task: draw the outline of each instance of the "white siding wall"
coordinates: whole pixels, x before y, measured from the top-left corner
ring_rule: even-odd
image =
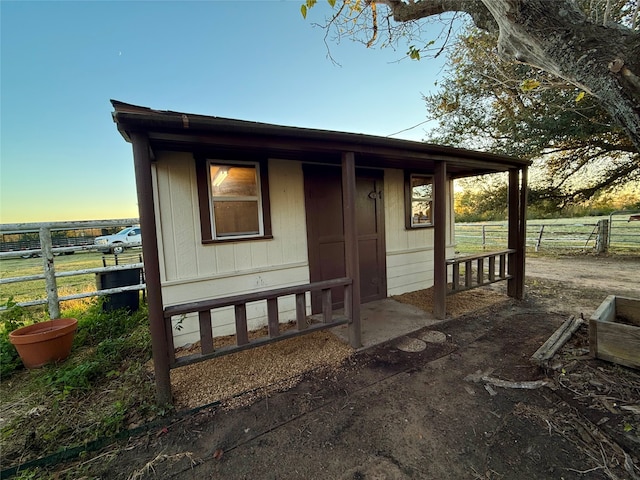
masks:
[[[163,301],[164,306],[309,283],[309,277],[302,167],[300,162],[270,159],[269,164],[269,183],[273,239],[202,245],[201,238],[195,168],[193,156],[188,153],[159,152],[153,172],[160,253],[160,266]],[[404,174],[402,170],[386,169],[384,178],[387,279],[388,295],[394,295],[429,287],[433,284],[433,228],[406,230],[404,220]],[[197,316],[193,315],[183,319],[173,319],[175,345],[180,346],[199,340]],[[229,308],[214,312],[212,321],[215,336],[235,334],[233,309]],[[246,306],[249,329],[258,328],[266,323],[266,305],[264,301]],[[448,188],[447,220],[449,225],[447,232],[448,254],[453,254],[453,204],[451,182]],[[295,319],[295,302],[293,296],[279,300],[280,321],[284,322]]]
[[[269,181],[273,239],[220,244],[202,245],[201,239],[194,159],[190,153],[159,152],[154,174],[156,190],[156,211],[159,233],[162,292],[164,306],[309,283],[302,168],[300,163],[281,160],[269,160]],[[196,316],[190,316],[180,322],[180,326],[174,329],[174,343],[178,346],[197,341],[199,337]],[[213,315],[214,336],[233,334],[235,330],[232,308]],[[256,328],[266,322],[266,304],[262,302],[246,306],[249,328]],[[295,319],[295,304],[293,298],[284,298],[279,302],[281,322]]]
[[[384,182],[385,188],[385,214],[387,278],[387,291],[390,296],[427,288],[433,285],[433,252],[434,228],[425,228],[409,230],[405,229],[405,219],[404,174],[403,170],[386,169]],[[447,255],[452,256],[454,248],[452,244],[454,223],[453,210],[453,191],[451,182],[447,182]]]

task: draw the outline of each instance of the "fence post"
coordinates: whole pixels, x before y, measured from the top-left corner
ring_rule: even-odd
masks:
[[[39,231],[40,243],[42,254],[47,297],[49,316],[52,320],[60,317],[60,312],[57,287],[55,275],[54,258],[52,247],[51,230],[46,227],[41,227]]]
[[[535,251],[538,252],[540,247],[544,229],[544,225],[541,225],[541,226],[538,237],[536,243],[535,247]]]
[[[482,247],[484,251],[486,248],[486,230],[485,225],[482,225]]]
[[[600,254],[607,252],[609,241],[609,220],[603,219],[598,221],[598,225],[596,241],[596,253]]]

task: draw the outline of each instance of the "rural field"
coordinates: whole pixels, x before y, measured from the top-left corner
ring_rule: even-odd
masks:
[[[77,252],[72,255],[61,255],[54,257],[54,262],[56,273],[69,272],[114,265],[116,256],[93,252]],[[6,304],[10,297],[16,302],[23,302],[37,299],[46,298],[45,280],[40,279],[14,283],[3,284],[0,290],[0,304]],[[0,279],[36,275],[43,273],[43,258],[18,258],[0,259]],[[59,296],[92,291],[96,291],[96,273],[77,275],[57,278],[57,282],[59,290]],[[131,249],[118,256],[118,264],[136,263],[141,261],[141,249]]]
[[[610,231],[609,250],[614,253],[640,251],[640,221],[629,222],[629,214],[624,215],[602,216],[549,219],[532,219],[527,221],[527,237],[526,244],[528,253],[541,252],[592,252],[596,246],[598,220],[610,220]],[[507,247],[507,222],[480,222],[476,223],[456,223],[456,249],[462,253],[470,253],[485,250],[499,250]]]
[[[590,253],[594,251],[596,243],[598,221],[604,219],[609,220],[609,216],[540,220],[529,220],[527,227],[527,250],[528,254],[541,253]],[[501,250],[507,248],[507,229],[506,222],[456,223],[456,253],[466,254],[484,251]],[[611,222],[609,251],[620,254],[640,252],[640,222],[628,222],[629,215],[613,215]],[[60,273],[112,265],[115,265],[115,256],[92,252],[77,252],[73,255],[61,255],[54,258],[56,272]],[[17,303],[45,297],[45,280],[30,280],[25,282],[4,284],[0,290],[0,305],[5,304],[11,298]],[[43,270],[42,258],[12,258],[0,260],[0,279],[41,274]],[[96,278],[94,273],[58,278],[59,296],[95,291],[96,287]],[[120,264],[141,262],[141,249],[131,249],[117,257]]]

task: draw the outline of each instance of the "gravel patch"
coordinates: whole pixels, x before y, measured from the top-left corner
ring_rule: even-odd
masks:
[[[331,332],[322,331],[286,340],[182,367],[171,371],[171,379],[174,402],[178,409],[192,408],[220,401],[230,408],[250,404],[272,392],[289,389],[299,382],[303,374],[312,370],[337,368],[354,353],[353,349],[339,340]],[[505,295],[496,291],[482,288],[463,292],[447,297],[447,315],[457,316],[505,300]],[[428,333],[421,339],[405,337],[395,346],[410,353],[425,350],[427,342],[446,342],[446,335],[443,341],[438,332]],[[428,289],[392,297],[398,301],[412,305],[430,312],[432,308],[432,290]],[[215,349],[235,343],[235,336],[215,337]],[[201,345],[197,344],[177,350],[176,356],[187,355],[199,351]],[[250,339],[268,335],[266,327],[249,333]],[[281,332],[295,327],[295,323],[281,325]]]
[[[250,398],[259,398],[271,392],[290,388],[298,382],[303,373],[320,368],[336,368],[353,353],[353,349],[339,341],[332,333],[321,331],[307,335],[290,339],[186,366],[171,371],[171,380],[176,408],[191,408],[221,400],[231,402],[233,398],[244,392],[249,392],[244,402],[251,403]],[[194,345],[190,350],[198,349],[200,345]],[[239,399],[232,402],[236,407]],[[233,336],[228,338],[229,342],[234,340]]]

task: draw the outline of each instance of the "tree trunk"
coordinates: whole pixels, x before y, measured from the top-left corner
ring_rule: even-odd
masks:
[[[598,98],[606,110],[623,126],[636,147],[640,152],[640,34],[615,24],[600,25],[592,24],[571,0],[482,0],[498,24],[500,31],[498,46],[500,54],[545,70],[573,84]]]

